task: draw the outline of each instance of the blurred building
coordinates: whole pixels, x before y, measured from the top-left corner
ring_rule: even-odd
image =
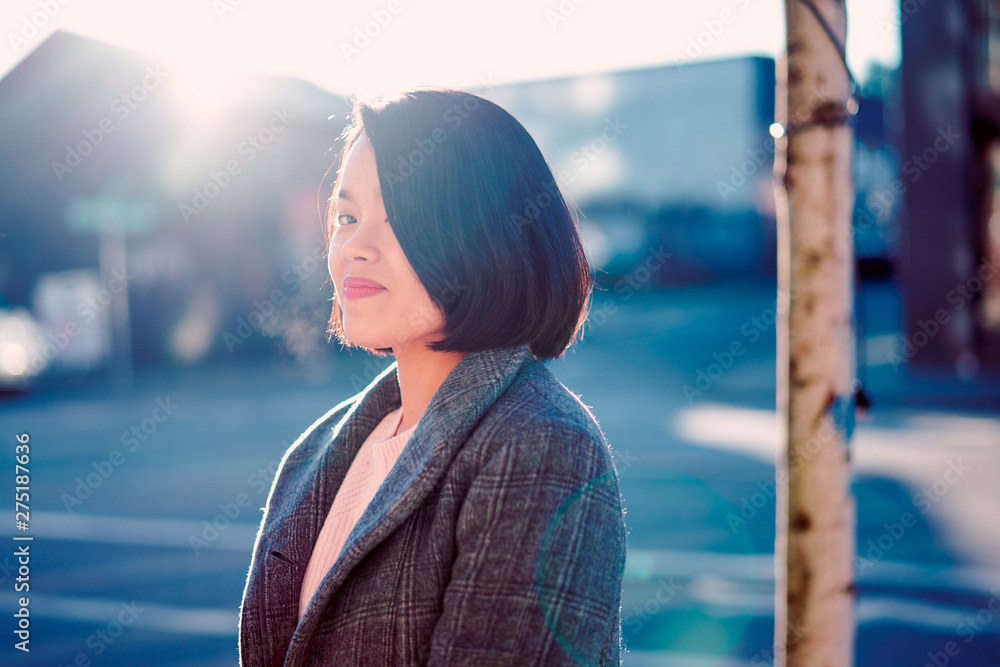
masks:
[[[910,347],[909,363],[915,367],[947,370],[969,380],[983,367],[1000,368],[1000,10],[995,2],[963,0],[954,2],[902,4],[902,84],[905,124],[900,140],[903,164],[895,192],[905,207],[903,280],[905,295],[905,338]]]
[[[583,212],[582,228],[592,262],[612,278],[628,273],[662,245],[673,256],[656,273],[654,285],[774,274],[775,253],[774,214],[772,177],[774,141],[768,130],[774,120],[774,61],[763,57],[692,64],[681,61],[672,66],[499,86],[489,97],[520,119],[542,148],[565,188]]]

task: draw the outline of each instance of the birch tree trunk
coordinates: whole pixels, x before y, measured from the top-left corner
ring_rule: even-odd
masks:
[[[855,381],[853,319],[852,161],[853,137],[849,124],[850,78],[835,41],[846,43],[846,8],[843,0],[786,0],[787,52],[778,65],[777,116],[786,129],[775,158],[778,235],[778,302],[784,305],[778,327],[778,409],[781,438],[777,469],[775,666],[843,667],[853,664],[854,598],[855,508],[850,491],[849,443],[853,426]],[[813,9],[824,18],[833,35],[828,34]]]

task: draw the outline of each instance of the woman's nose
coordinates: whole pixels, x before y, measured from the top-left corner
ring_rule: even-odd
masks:
[[[358,221],[349,228],[348,234],[341,248],[341,254],[344,259],[350,261],[364,261],[374,259],[377,254],[376,240],[373,236],[371,226]]]

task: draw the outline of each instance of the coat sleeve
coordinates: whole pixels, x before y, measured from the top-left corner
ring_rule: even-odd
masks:
[[[481,470],[470,487],[456,523],[456,552],[451,577],[444,593],[442,614],[434,628],[429,665],[620,665],[620,604],[625,555],[625,525],[617,475],[606,443],[585,432],[560,430],[549,427],[526,430],[501,447]]]

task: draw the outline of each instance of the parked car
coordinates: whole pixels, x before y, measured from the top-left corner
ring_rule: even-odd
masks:
[[[0,296],[0,390],[9,391],[24,391],[31,388],[33,379],[43,372],[48,365],[48,361],[44,353],[45,337],[43,329],[27,308],[12,306]]]

